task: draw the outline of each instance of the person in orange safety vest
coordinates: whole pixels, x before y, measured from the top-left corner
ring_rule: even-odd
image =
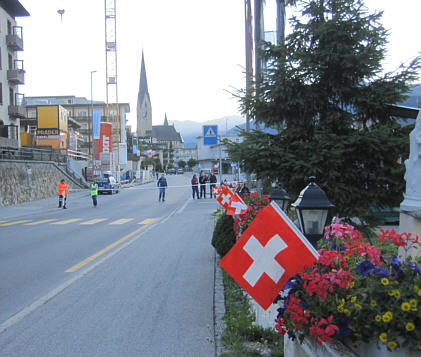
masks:
[[[68,193],[68,187],[63,178],[58,185],[59,195],[59,204],[58,208],[64,207],[63,208],[63,209],[67,209],[66,204]]]

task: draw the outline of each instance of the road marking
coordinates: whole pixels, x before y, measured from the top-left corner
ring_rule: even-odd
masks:
[[[50,222],[55,221],[55,219],[45,219],[43,220],[29,223],[23,224],[29,226],[37,225]]]
[[[2,220],[0,220],[0,225],[2,223],[6,223],[8,221]]]
[[[76,222],[81,220],[81,218],[73,218],[75,219],[70,219],[57,222],[52,223],[50,224],[57,225],[62,225],[70,223]]]
[[[146,225],[139,228],[133,232],[127,235],[121,239],[115,242],[98,252],[89,257],[65,271],[66,272],[74,272],[78,270],[90,262],[107,252],[118,245],[122,243],[136,234],[140,232],[148,226]]]
[[[159,221],[160,218],[148,218],[138,223],[139,224],[145,225],[152,224],[158,221]]]
[[[124,224],[133,220],[133,218],[124,218],[126,219],[121,219],[114,221],[108,224],[111,225],[119,225]]]
[[[14,221],[6,223],[4,223],[0,224],[0,226],[10,226],[23,223],[29,222],[32,220],[22,220],[18,221]]]
[[[90,225],[102,222],[103,221],[107,220],[107,218],[97,218],[99,219],[95,219],[84,222],[81,222],[80,225]]]
[[[0,324],[0,334],[23,319],[30,314],[54,298],[59,294],[69,287],[74,283],[86,275],[91,271],[101,264],[106,261],[125,248],[129,246],[141,237],[145,233],[154,227],[154,225],[146,225],[139,228],[145,228],[143,232],[120,246],[85,269],[74,275],[68,280],[42,297],[30,304],[14,315]],[[140,229],[131,234],[134,234],[141,231]]]

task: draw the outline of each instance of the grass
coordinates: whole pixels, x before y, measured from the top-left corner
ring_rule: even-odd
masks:
[[[246,297],[243,292],[242,288],[223,271],[223,275],[225,290],[225,298],[226,312],[224,319],[226,326],[222,336],[222,341],[226,351],[221,355],[224,357],[255,357],[260,356],[283,357],[283,339],[274,329],[266,329],[259,326],[253,325],[255,318],[253,313],[251,313],[249,304]]]

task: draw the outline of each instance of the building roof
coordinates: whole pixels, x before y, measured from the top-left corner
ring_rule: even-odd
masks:
[[[7,13],[13,17],[17,17],[30,16],[29,12],[22,6],[18,0],[0,0],[0,7],[2,7]]]
[[[152,126],[152,137],[156,139],[156,140],[160,142],[165,141],[176,141],[183,142],[183,140],[179,132],[177,132],[174,126],[175,125],[169,125],[168,122],[167,117],[165,114],[164,125],[162,125]]]
[[[141,68],[140,77],[139,87],[138,98],[138,105],[142,104],[145,97],[147,95],[149,96],[147,80],[144,56],[143,49],[142,52]]]

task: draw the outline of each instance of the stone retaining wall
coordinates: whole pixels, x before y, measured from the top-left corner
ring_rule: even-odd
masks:
[[[0,161],[0,205],[5,206],[46,198],[58,195],[58,191],[57,187],[60,180],[64,177],[70,189],[79,190],[80,188],[66,177],[53,163],[43,162],[28,162]]]

